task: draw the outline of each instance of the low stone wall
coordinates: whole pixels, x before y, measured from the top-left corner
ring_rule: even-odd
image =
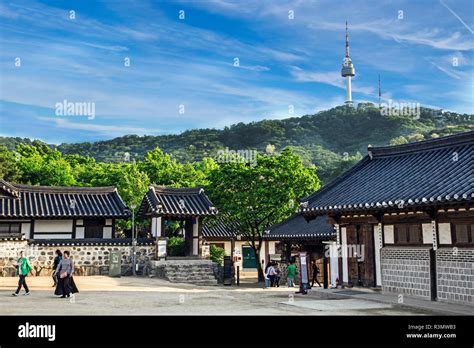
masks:
[[[15,267],[19,252],[22,250],[26,252],[28,248],[27,241],[25,240],[11,239],[13,240],[0,240],[0,276],[15,276],[16,272],[16,268]]]
[[[396,247],[383,247],[381,251],[382,290],[385,291],[413,295],[429,299],[431,298],[430,281],[430,248]]]
[[[29,259],[33,269],[33,274],[37,276],[50,276],[52,273],[52,267],[54,262],[55,252],[58,249],[62,251],[69,250],[75,263],[75,275],[108,275],[109,265],[109,256],[111,251],[120,251],[122,255],[122,275],[127,275],[131,274],[131,248],[130,244],[108,243],[105,241],[102,243],[92,243],[88,245],[77,242],[72,242],[68,245],[44,245],[39,242],[35,242],[23,240],[2,240],[0,243],[0,276],[15,276],[16,269],[15,266],[19,251],[23,250]],[[139,254],[137,261],[139,268],[139,274],[144,273],[146,263],[154,256],[155,250],[155,244],[149,245],[137,245],[136,249]]]
[[[439,301],[449,301],[473,303],[474,299],[474,249],[456,248],[441,248],[437,250],[436,257],[437,283],[437,296]]]

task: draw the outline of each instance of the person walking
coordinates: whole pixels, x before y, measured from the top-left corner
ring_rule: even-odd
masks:
[[[294,262],[290,261],[288,266],[287,267],[287,279],[288,287],[294,287],[294,282],[296,274],[296,266],[292,263]]]
[[[59,249],[54,253],[56,253],[56,257],[54,259],[54,263],[52,268],[53,270],[52,279],[53,277],[53,283],[54,281],[53,287],[56,287],[58,282],[58,275],[56,274],[56,270],[62,258],[62,253]]]
[[[279,268],[277,263],[275,263],[275,268],[274,266],[275,274],[275,278],[274,283],[276,287],[278,287],[280,286],[281,272],[280,268]]]
[[[64,251],[63,257],[60,261],[56,270],[56,274],[59,275],[59,281],[56,288],[54,295],[61,295],[61,298],[69,297],[73,294],[79,292],[74,282],[72,274],[74,273],[74,263],[70,256],[70,251]]]
[[[265,281],[264,289],[269,288],[270,286],[270,277],[269,273],[270,265],[267,265],[267,267],[265,267],[264,279]]]
[[[316,262],[314,259],[312,262],[312,282],[311,286],[313,287],[315,282],[320,286],[318,287],[322,287],[317,278],[319,272],[319,268],[317,267]]]
[[[274,287],[275,285],[275,279],[276,275],[275,264],[274,265],[273,261],[268,269],[268,273],[270,281],[270,287]]]
[[[26,281],[26,276],[32,271],[32,267],[28,259],[24,255],[23,251],[20,251],[19,257],[17,261],[17,270],[16,272],[19,277],[18,286],[16,292],[12,293],[13,296],[18,296],[22,286],[24,287],[25,293],[24,295],[28,295],[30,294]]]

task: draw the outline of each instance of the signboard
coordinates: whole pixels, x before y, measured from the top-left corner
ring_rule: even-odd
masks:
[[[305,252],[301,252],[299,253],[300,267],[300,274],[301,282],[304,288],[308,287],[309,281],[307,264],[307,253]]]
[[[157,247],[158,253],[158,258],[165,258],[167,255],[167,240],[164,238],[158,240],[158,249]]]
[[[109,276],[114,277],[120,277],[121,275],[121,259],[122,255],[120,251],[116,250],[110,252],[110,259],[109,272]]]

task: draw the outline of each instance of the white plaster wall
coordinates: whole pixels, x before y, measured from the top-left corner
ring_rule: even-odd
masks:
[[[451,228],[450,223],[439,223],[438,226],[439,240],[439,244],[452,244],[451,232]]]
[[[342,246],[345,250],[342,251],[342,257],[343,277],[343,281],[344,283],[348,283],[349,279],[348,278],[348,268],[347,247],[347,231],[346,227],[341,227],[341,240]]]
[[[85,231],[84,227],[76,227],[76,239],[83,239],[84,237],[84,229]]]
[[[198,238],[194,238],[193,241],[193,255],[198,255],[199,253],[199,240]]]
[[[106,223],[104,224],[108,225],[112,225],[112,219],[106,219]]]
[[[384,225],[384,240],[385,244],[394,244],[394,226],[392,225]]]
[[[433,233],[432,228],[433,230],[431,223],[426,223],[428,224],[422,224],[423,242],[423,244],[433,244]]]
[[[21,233],[24,234],[26,240],[30,238],[30,233],[31,223],[28,222],[28,223],[23,222],[21,225]]]
[[[54,233],[55,232],[71,232],[72,234],[73,224],[73,220],[36,220],[34,224],[34,233],[50,232]]]
[[[103,227],[103,238],[109,239],[112,238],[112,227]]]
[[[161,227],[162,227],[161,217],[153,217],[152,220],[151,230],[153,237],[161,237],[162,235]]]
[[[193,232],[193,237],[197,237],[199,234],[198,235],[199,224],[200,222],[198,218],[196,218],[196,220],[194,224],[192,225],[193,229],[192,228]]]
[[[47,234],[35,235],[34,238],[35,240],[44,239],[70,239],[72,238],[72,234],[61,234],[56,233],[52,234]]]

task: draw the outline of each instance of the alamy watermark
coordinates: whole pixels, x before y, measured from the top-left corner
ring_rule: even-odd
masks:
[[[255,166],[257,163],[257,150],[244,149],[234,150],[230,150],[227,146],[225,149],[217,151],[217,155],[216,160],[217,163],[248,163],[252,166]]]
[[[358,262],[363,262],[365,258],[365,244],[349,244],[333,245],[336,247],[332,247],[328,243],[325,247],[325,255],[328,259],[329,257],[334,258],[356,258]]]
[[[420,107],[420,103],[396,102],[389,98],[388,103],[381,103],[380,112],[382,116],[411,116],[418,120],[421,114]]]
[[[63,101],[55,104],[55,112],[56,116],[87,116],[88,119],[91,120],[95,119],[95,102],[71,102],[65,99]]]

